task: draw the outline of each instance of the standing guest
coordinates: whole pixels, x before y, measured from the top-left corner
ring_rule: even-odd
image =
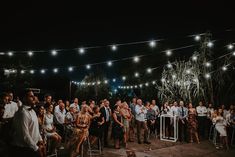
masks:
[[[155,111],[157,116],[158,116],[160,112],[159,108],[156,104],[156,100],[153,99],[151,105],[152,103],[153,110]]]
[[[195,136],[196,142],[199,144],[200,143],[198,135],[198,123],[196,117],[196,109],[194,108],[193,107],[192,103],[189,103],[188,116],[188,124],[189,136],[191,144],[193,141],[193,136]]]
[[[98,106],[94,106],[93,109],[93,115],[91,119],[91,124],[89,130],[90,141],[91,145],[95,143],[99,137],[101,139],[102,134],[103,130],[102,125],[103,125],[105,121],[104,118],[100,112],[100,110]]]
[[[165,128],[164,133],[166,136],[166,137],[170,138],[170,137],[172,133],[171,118],[172,117],[167,117],[169,116],[165,117]],[[171,115],[171,112],[168,102],[165,102],[161,107],[160,113],[163,114]]]
[[[104,106],[100,108],[100,111],[102,115],[103,118],[104,116],[105,123],[104,121],[103,128],[104,130],[103,131],[102,138],[104,138],[104,142],[103,140],[104,143],[103,143],[106,148],[108,145],[108,133],[110,124],[111,112],[109,105],[110,105],[108,100],[106,98],[104,101]]]
[[[74,101],[70,106],[75,108],[75,113],[78,113],[80,110],[80,108],[78,104],[78,98],[75,98]]]
[[[226,145],[226,148],[229,149],[227,136],[226,127],[226,123],[224,118],[222,114],[223,114],[223,110],[220,108],[218,111],[217,117],[216,115],[213,119],[213,123],[215,123],[215,127],[218,132],[219,132],[220,136],[220,146],[216,146],[217,149],[222,148],[223,148],[223,145]]]
[[[89,107],[90,107],[93,112],[94,110],[93,109],[95,106],[95,101],[94,100],[90,100],[89,103]]]
[[[137,103],[136,102],[137,100],[138,99],[134,98],[132,99],[132,103],[130,103],[130,108],[132,117],[130,122],[129,135],[129,141],[132,142],[134,141],[135,129],[135,107]]]
[[[126,148],[127,146],[127,142],[129,139],[129,124],[131,120],[132,116],[131,117],[131,112],[129,108],[127,103],[125,102],[124,101],[120,108],[120,113],[122,116],[122,120],[124,131],[124,143]]]
[[[70,152],[70,157],[77,157],[81,152],[80,147],[83,143],[88,137],[89,133],[90,117],[90,115],[88,113],[88,108],[87,106],[83,106],[81,109],[81,113],[80,111],[77,115],[75,125],[77,126],[74,129],[72,137],[69,141],[67,145]]]
[[[203,104],[201,100],[199,103],[199,106],[196,107],[197,114],[198,118],[199,134],[201,138],[205,138],[206,121],[207,117],[207,109]]]
[[[112,135],[114,139],[115,145],[115,149],[120,149],[120,142],[123,138],[123,133],[124,135],[123,128],[124,126],[122,122],[122,115],[120,113],[120,109],[119,105],[116,104],[114,107],[113,117],[114,123],[113,121],[112,131]]]
[[[18,107],[17,103],[13,102],[13,94],[14,93],[10,92],[8,94],[7,92],[8,98],[8,103],[5,105],[4,110],[3,118],[6,119],[13,118],[18,109]]]
[[[65,102],[65,106],[66,112],[69,112],[70,108],[70,103],[67,99]]]
[[[13,121],[13,137],[12,144],[14,147],[12,156],[36,157],[43,156],[43,149],[44,151],[42,138],[40,134],[38,120],[37,116],[33,108],[35,104],[34,99],[34,95],[32,91],[27,91],[24,93],[23,104],[23,105],[16,114]]]
[[[222,115],[225,119],[226,117],[227,113],[228,115],[228,110],[227,110],[225,105],[223,103],[221,106],[222,111]]]
[[[140,144],[142,143],[140,138],[141,130],[142,129],[144,129],[144,143],[149,144],[151,143],[147,140],[148,134],[148,130],[145,119],[147,112],[146,108],[143,106],[142,101],[143,100],[139,99],[137,101],[137,106],[136,104],[135,110],[136,116],[135,116],[137,127],[137,133],[138,143]]]
[[[155,126],[156,120],[156,111],[152,108],[155,107],[151,104],[148,110],[147,111],[147,116],[146,114],[147,118],[147,125],[150,130],[150,135],[155,133],[156,127],[155,129],[156,124]]]
[[[45,108],[46,110],[44,126],[45,130],[46,137],[51,139],[52,141],[52,146],[49,151],[50,153],[54,153],[56,151],[56,147],[61,143],[61,139],[62,139],[60,135],[56,132],[56,129],[54,125],[53,118],[53,113],[52,115],[53,109],[53,105],[46,104]]]
[[[187,122],[188,114],[188,110],[185,106],[184,108],[184,102],[182,101],[180,101],[180,107],[178,108],[179,120],[179,139],[181,142],[186,141],[187,141],[187,135],[186,137],[187,131]]]
[[[214,108],[212,104],[210,103],[208,104],[207,113],[207,119],[210,119],[211,121],[212,117],[212,116],[214,112]]]
[[[177,101],[174,101],[172,108],[171,106],[171,111],[173,116],[179,116],[178,111],[178,107],[179,109]]]

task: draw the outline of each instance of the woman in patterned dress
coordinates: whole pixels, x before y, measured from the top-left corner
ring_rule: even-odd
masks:
[[[192,103],[189,103],[188,109],[189,107],[188,114],[188,128],[190,140],[191,144],[193,141],[193,136],[195,136],[196,142],[199,143],[200,143],[198,136],[198,132],[197,131],[198,127],[198,123],[196,117],[196,110],[197,109],[193,108]]]

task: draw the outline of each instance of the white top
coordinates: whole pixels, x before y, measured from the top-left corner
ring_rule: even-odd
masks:
[[[207,108],[207,116],[210,120],[211,119],[214,112],[214,108]]]
[[[45,116],[45,120],[44,125],[45,129],[53,130],[51,129],[53,129],[52,124],[53,126],[53,116],[51,113],[50,115],[46,113]]]
[[[160,112],[159,108],[156,104],[155,106],[154,104],[153,109],[156,113],[157,116]]]
[[[135,116],[136,120],[141,121],[145,121],[146,116],[147,112],[146,108],[142,105],[143,106],[141,106],[137,104],[135,107],[135,111],[136,115]]]
[[[178,109],[180,107],[176,106],[172,106],[170,109],[171,115],[175,116],[179,116]]]
[[[69,107],[75,107],[75,110],[79,112],[80,110],[80,109],[79,105],[78,105],[74,103],[73,103],[69,105],[71,106]]]
[[[64,124],[64,122],[66,114],[66,110],[65,109],[62,111],[59,109],[58,111],[54,113],[55,116],[58,123],[63,124]]]
[[[207,116],[207,108],[204,106],[197,106],[196,109],[198,116]]]
[[[3,118],[10,118],[14,117],[15,113],[18,111],[18,107],[17,103],[16,103],[12,101],[10,103],[5,105],[5,110],[4,111]]]
[[[33,109],[29,110],[30,107],[29,106],[25,106],[23,105],[20,109],[20,111],[16,113],[16,114],[13,121],[14,134],[13,135],[13,145],[21,147],[27,147],[31,148],[35,151],[37,151],[38,148],[37,143],[42,140],[39,130],[39,128],[38,119],[34,110]]]
[[[218,116],[214,118],[213,118],[212,122],[215,123],[216,126],[226,126],[226,122],[224,118],[222,116]]]

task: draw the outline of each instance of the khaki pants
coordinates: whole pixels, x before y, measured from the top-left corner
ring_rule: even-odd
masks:
[[[140,121],[136,120],[137,128],[137,135],[138,141],[141,141],[140,135],[141,133],[141,129],[144,129],[144,141],[149,141],[147,140],[148,134],[148,130],[147,125],[145,121]]]

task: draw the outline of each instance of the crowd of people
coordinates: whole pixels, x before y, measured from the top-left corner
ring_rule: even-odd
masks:
[[[206,107],[201,100],[198,105],[194,105],[190,102],[186,104],[183,100],[171,102],[166,102],[161,105],[157,105],[156,100],[146,101],[144,104],[140,98],[133,98],[131,102],[117,100],[114,104],[110,104],[109,100],[103,99],[98,103],[93,100],[79,102],[79,98],[74,98],[73,102],[60,100],[55,102],[49,94],[45,95],[44,101],[39,101],[36,95],[30,90],[25,92],[22,102],[17,96],[14,103],[12,91],[1,95],[0,118],[1,143],[4,142],[14,149],[14,153],[26,156],[39,156],[43,157],[54,152],[58,149],[64,149],[64,145],[69,151],[71,157],[78,156],[82,151],[81,147],[85,141],[89,140],[90,144],[93,145],[100,143],[99,147],[110,147],[111,141],[115,149],[120,149],[120,147],[128,147],[128,142],[133,142],[137,140],[138,144],[151,144],[148,138],[152,135],[158,136],[160,127],[160,116],[164,114],[170,115],[170,117],[176,116],[179,129],[178,133],[180,142],[193,142],[200,143],[200,140],[208,139],[210,127],[214,127],[220,136],[220,144],[215,147],[219,149],[225,146],[228,150],[231,141],[228,141],[235,126],[235,109],[232,104],[227,111],[224,104],[216,108],[210,103]],[[166,137],[171,137],[173,134],[173,123],[171,118],[167,118],[165,122]],[[49,140],[51,144],[48,149],[48,144]]]

